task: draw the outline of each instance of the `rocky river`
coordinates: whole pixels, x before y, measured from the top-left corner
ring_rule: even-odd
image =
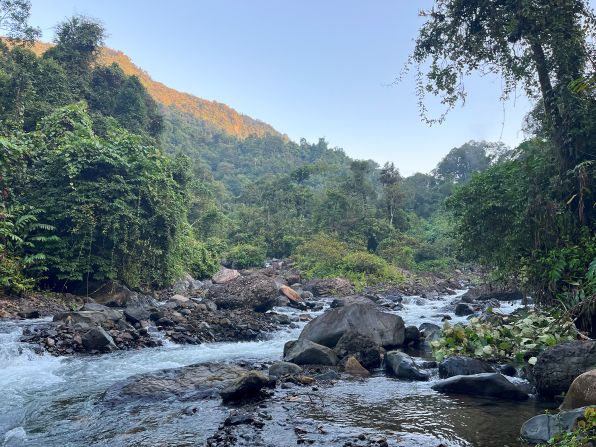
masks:
[[[48,319],[12,320],[0,322],[0,384],[3,394],[0,404],[0,441],[3,446],[163,446],[236,445],[292,446],[301,444],[312,445],[471,446],[486,447],[519,446],[519,428],[524,421],[549,407],[533,399],[522,402],[445,395],[430,388],[438,379],[436,370],[430,369],[431,381],[408,381],[387,377],[381,372],[374,372],[370,378],[357,378],[335,373],[325,381],[325,369],[309,371],[309,375],[321,378],[309,385],[286,383],[271,391],[266,399],[252,404],[223,406],[219,399],[171,394],[157,399],[132,399],[114,403],[106,398],[108,390],[132,377],[195,364],[223,364],[264,371],[272,362],[281,360],[285,342],[298,338],[305,324],[299,321],[290,327],[280,329],[261,340],[249,342],[204,343],[199,345],[180,345],[166,340],[162,346],[90,356],[58,357],[36,353],[28,344],[21,341],[23,329],[48,324]],[[438,298],[406,297],[397,311],[409,325],[440,322],[447,315],[456,321],[465,321],[466,317],[456,317],[448,305],[465,291],[458,291],[457,295]],[[284,307],[273,310],[297,320],[299,314],[321,314],[321,310],[310,312]],[[503,304],[501,312],[511,312],[518,304]],[[163,335],[154,332],[151,336],[162,342]],[[413,353],[429,359],[428,353]],[[323,299],[326,308],[331,299]]]

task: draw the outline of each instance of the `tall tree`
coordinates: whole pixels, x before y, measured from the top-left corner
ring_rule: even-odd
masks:
[[[30,0],[0,0],[0,33],[5,34],[8,39],[16,43],[24,43],[29,44],[35,41],[41,34],[39,28],[33,27],[28,24],[28,20],[30,15],[31,4]]]

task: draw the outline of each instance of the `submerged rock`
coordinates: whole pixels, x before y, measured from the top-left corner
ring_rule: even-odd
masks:
[[[596,405],[596,369],[592,369],[592,370],[582,374],[575,379],[571,385],[560,408],[563,410],[568,410],[587,406]]]
[[[573,341],[557,345],[549,348],[539,355],[533,370],[537,392],[542,395],[548,397],[552,397],[567,391],[576,377],[594,368],[596,364],[596,341],[590,340],[588,341]]]
[[[485,397],[491,397],[512,400],[525,400],[529,398],[528,394],[512,383],[499,373],[482,373],[484,374],[466,375],[455,376],[441,381],[432,386],[432,390],[448,394],[460,394]]]
[[[453,356],[445,359],[439,363],[439,377],[443,379],[460,375],[470,375],[494,372],[494,368],[486,362],[473,358],[462,356]]]
[[[520,431],[521,437],[528,442],[533,443],[546,443],[554,436],[560,433],[571,430],[575,426],[576,422],[582,418],[587,407],[567,411],[563,411],[556,415],[548,414],[544,414],[538,415],[530,419],[523,424]]]
[[[418,366],[410,356],[400,351],[394,351],[386,353],[385,357],[385,366],[388,374],[394,377],[407,380],[424,381],[429,380],[430,376],[429,374],[419,370]]]
[[[369,337],[375,344],[385,347],[396,347],[403,344],[405,336],[405,328],[402,318],[394,314],[382,312],[373,305],[363,304],[352,304],[329,310],[308,323],[300,335],[299,340],[307,340],[333,348],[344,334],[348,332],[354,332]]]
[[[335,352],[331,349],[327,347],[308,340],[300,339],[292,344],[284,356],[284,361],[290,362],[300,365],[326,365],[335,366],[339,360]]]

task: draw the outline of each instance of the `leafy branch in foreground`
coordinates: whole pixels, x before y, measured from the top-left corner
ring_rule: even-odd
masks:
[[[578,420],[575,429],[571,431],[559,434],[550,439],[547,444],[541,444],[536,447],[545,447],[549,446],[556,447],[591,447],[596,440],[596,408],[587,408],[582,419]]]
[[[441,338],[431,342],[434,354],[438,361],[450,356],[461,355],[496,361],[514,361],[518,363],[526,362],[533,364],[536,360],[535,355],[547,347],[575,339],[576,331],[572,321],[565,318],[559,318],[543,311],[534,310],[518,315],[500,315],[493,312],[485,322],[477,318],[472,318],[467,325],[450,325],[447,321],[441,332]]]

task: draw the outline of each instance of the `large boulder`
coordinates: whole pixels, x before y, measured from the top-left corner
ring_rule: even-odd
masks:
[[[271,278],[261,274],[252,274],[252,275],[241,277],[223,284],[212,286],[208,292],[207,297],[215,303],[218,309],[227,309],[248,308],[260,312],[264,312],[272,308],[278,295],[278,290],[275,281]]]
[[[522,426],[520,432],[521,437],[526,441],[534,444],[547,442],[557,434],[571,430],[575,426],[577,421],[583,417],[586,408],[580,408],[570,411],[563,411],[557,414],[541,414],[534,417],[525,422]]]
[[[377,345],[385,347],[397,347],[403,344],[405,336],[404,322],[400,316],[379,311],[374,305],[355,303],[338,308],[332,309],[312,320],[307,324],[300,335],[299,340],[309,340],[331,348],[335,347],[341,337],[348,332],[354,332],[369,337]]]
[[[334,349],[340,359],[349,356],[353,356],[367,369],[373,369],[379,367],[381,363],[381,348],[369,337],[352,331],[348,331],[340,338]]]
[[[592,370],[582,374],[573,381],[560,408],[563,410],[569,410],[581,407],[596,405],[596,369],[592,369]]]
[[[100,324],[107,321],[117,321],[123,318],[123,313],[115,310],[105,311],[92,310],[87,311],[66,312],[62,312],[55,315],[54,314],[53,321],[62,324],[79,324],[85,326],[92,326]]]
[[[365,304],[372,305],[376,304],[369,298],[359,295],[350,295],[352,296],[347,296],[334,298],[330,305],[331,309],[332,308],[342,307],[351,304]]]
[[[240,277],[240,273],[234,269],[223,268],[215,274],[212,278],[213,283],[218,284],[223,284],[234,280]]]
[[[347,280],[343,278],[332,278],[330,279],[318,279],[310,281],[305,285],[304,290],[310,291],[316,296],[320,297],[325,296],[345,296],[354,294],[354,289],[351,283]]]
[[[220,392],[223,402],[231,402],[258,397],[260,394],[262,389],[270,384],[270,380],[268,377],[257,371],[250,371],[225,387]]]
[[[300,365],[324,365],[335,366],[339,360],[335,352],[331,349],[325,346],[315,343],[311,341],[302,339],[295,342],[287,351],[284,356],[284,361],[294,363]]]
[[[438,382],[432,386],[432,390],[448,394],[459,394],[486,397],[491,397],[512,400],[525,400],[529,397],[527,393],[508,380],[506,377],[499,373],[482,373],[484,374],[466,375],[455,376]]]
[[[137,307],[156,306],[156,301],[151,297],[131,290],[123,285],[112,282],[106,282],[94,291],[90,296],[96,303],[111,307],[124,307],[128,306]]]
[[[539,355],[533,371],[537,393],[547,397],[552,397],[567,391],[575,378],[588,371],[594,368],[596,364],[596,341],[590,340],[588,341],[573,341],[557,345],[549,348]]]
[[[420,370],[412,358],[408,355],[399,351],[390,351],[385,356],[385,365],[387,373],[392,376],[401,379],[419,381],[429,381],[430,375]]]
[[[463,356],[453,356],[445,359],[439,363],[439,377],[443,379],[460,375],[470,375],[494,372],[494,368],[486,362],[476,359]]]
[[[85,333],[82,337],[82,343],[85,348],[90,351],[96,350],[106,352],[117,350],[117,348],[112,338],[102,327],[97,327],[92,329]]]

